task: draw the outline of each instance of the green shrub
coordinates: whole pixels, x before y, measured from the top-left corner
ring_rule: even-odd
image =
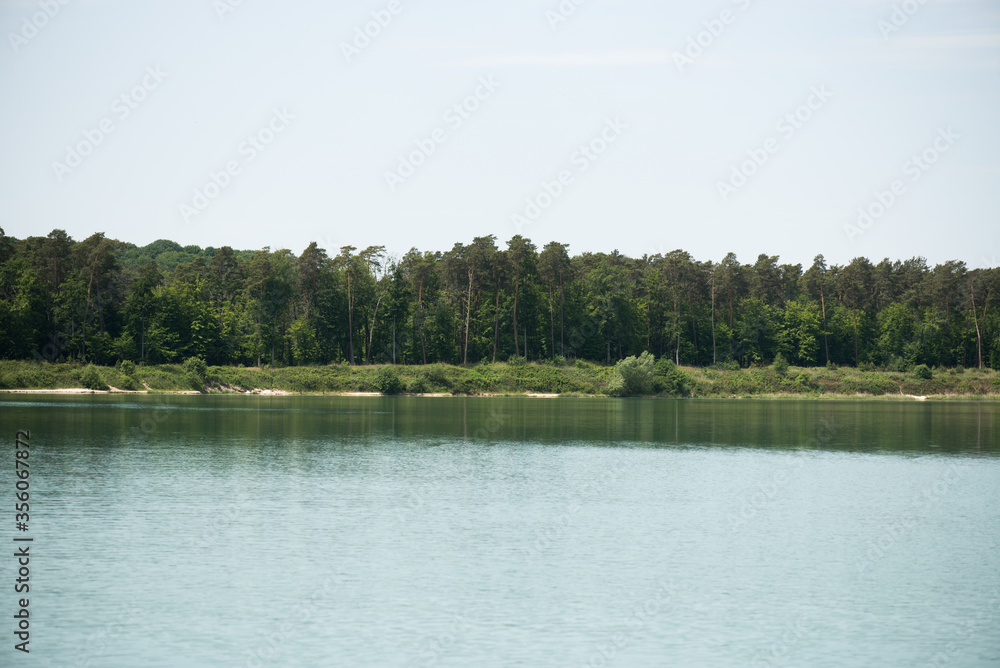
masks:
[[[136,368],[134,363],[130,360],[123,360],[120,364],[120,372],[126,376],[133,377],[135,373]]]
[[[390,366],[381,366],[376,373],[373,383],[376,390],[384,395],[393,395],[400,394],[403,390],[403,385],[398,374],[394,368]]]
[[[674,361],[665,356],[657,360],[654,366],[654,370],[653,371],[655,376],[665,377],[669,375],[677,368]]]
[[[183,376],[183,382],[191,389],[204,393],[207,379],[207,366],[204,360],[198,357],[190,357],[182,364]]]
[[[905,373],[910,372],[912,368],[912,364],[908,362],[904,357],[893,356],[885,366],[886,371],[902,372]]]
[[[658,393],[673,396],[688,396],[695,385],[695,380],[689,375],[676,366],[673,361],[666,357],[661,357],[656,363],[654,367],[653,389]]]
[[[933,378],[933,374],[931,370],[924,364],[920,364],[915,366],[913,370],[914,375],[919,379],[926,380],[930,380]]]
[[[452,381],[448,376],[445,367],[439,363],[435,363],[425,367],[424,374],[427,381],[435,386],[447,389],[452,388]]]
[[[719,363],[715,365],[714,364],[715,368],[722,370],[735,371],[739,371],[741,367],[736,360],[731,359]]]
[[[782,353],[778,352],[772,364],[772,369],[780,376],[784,376],[788,371],[789,365],[786,359]]]
[[[639,357],[631,356],[619,361],[616,365],[608,385],[608,391],[611,396],[628,396],[649,395],[653,389],[653,380],[654,358],[649,352],[643,352]]]
[[[407,392],[415,394],[422,394],[428,392],[428,383],[426,378],[423,374],[419,374],[407,385]]]
[[[193,374],[197,378],[201,380],[205,380],[207,372],[207,366],[204,360],[198,357],[190,357],[183,363],[182,367],[185,372]]]
[[[136,379],[130,376],[125,376],[121,384],[120,389],[131,391],[138,391],[140,388],[140,386]]]
[[[958,374],[964,374],[965,372],[965,368],[963,365],[959,365],[953,370]]]
[[[456,395],[473,395],[479,393],[481,390],[479,383],[477,383],[477,378],[470,375],[460,379],[451,386],[451,394]]]
[[[205,383],[192,372],[187,372],[183,374],[182,379],[183,384],[190,389],[204,393],[205,389]]]
[[[83,386],[88,389],[100,391],[106,391],[109,389],[99,370],[90,363],[80,372],[80,381]]]
[[[511,355],[508,360],[508,364],[511,366],[517,367],[526,366],[526,361],[524,357],[515,355]]]

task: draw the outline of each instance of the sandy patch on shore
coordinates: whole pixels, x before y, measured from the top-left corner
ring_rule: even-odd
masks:
[[[78,394],[101,393],[108,393],[101,391],[96,391],[85,388],[56,388],[54,389],[2,389],[0,392],[15,393],[38,394]]]

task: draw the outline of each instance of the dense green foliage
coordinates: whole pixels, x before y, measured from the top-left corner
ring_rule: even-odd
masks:
[[[403,384],[397,372],[390,366],[381,366],[376,373],[374,384],[377,391],[386,395],[394,395],[402,393],[404,389]]]
[[[98,369],[91,365],[87,365],[80,374],[80,383],[84,388],[99,391],[106,391],[109,389]]]
[[[778,375],[783,376],[787,373],[789,366],[788,362],[782,353],[779,351],[775,357],[771,366]]]
[[[612,396],[640,396],[652,394],[653,388],[653,381],[654,357],[647,352],[643,352],[639,357],[631,356],[620,361],[616,364],[611,378],[608,384],[608,393]]]
[[[210,365],[204,369],[204,382],[193,383],[191,364],[139,365],[127,376],[125,363],[116,367],[101,367],[75,362],[0,361],[0,389],[110,388],[121,390],[236,392],[282,391],[297,393],[433,393],[459,395],[540,393],[544,394],[579,395],[633,394],[672,397],[744,397],[765,395],[818,396],[869,396],[936,395],[997,397],[1000,393],[1000,372],[974,369],[962,372],[957,369],[943,371],[926,380],[916,372],[866,371],[852,368],[792,367],[782,376],[770,367],[734,368],[680,367],[663,357],[652,367],[652,389],[644,385],[649,363],[640,362],[642,355],[618,368],[636,370],[639,381],[629,391],[616,390],[616,368],[582,361],[563,366],[547,362],[494,363],[459,366],[436,363],[428,365],[344,365],[252,368]]]
[[[697,261],[683,250],[631,259],[616,252],[569,255],[566,244],[551,242],[539,251],[531,241],[516,235],[501,249],[493,236],[480,237],[444,252],[412,250],[400,258],[387,258],[383,247],[344,247],[333,257],[313,243],[298,256],[287,250],[242,251],[186,246],[162,240],[141,248],[96,234],[78,242],[59,229],[44,237],[12,239],[0,233],[0,359],[89,362],[111,368],[122,361],[148,366],[180,363],[195,357],[212,366],[297,367],[337,364],[471,365],[475,372],[485,363],[584,360],[606,365],[647,352],[685,366],[735,369],[770,365],[781,354],[789,365],[910,372],[921,363],[930,369],[1000,367],[1000,269],[970,269],[956,260],[931,267],[921,258],[877,263],[858,257],[845,266],[828,266],[820,255],[807,270],[763,254],[752,264],[740,264],[731,252],[721,262]],[[686,382],[664,371],[652,381],[682,394]],[[197,369],[187,369],[191,388],[205,382]],[[411,381],[433,387],[432,371]],[[469,391],[483,384],[471,379]]]
[[[653,388],[655,392],[677,397],[689,396],[695,384],[694,379],[675,365],[673,361],[666,358],[662,358],[656,362],[654,369]]]

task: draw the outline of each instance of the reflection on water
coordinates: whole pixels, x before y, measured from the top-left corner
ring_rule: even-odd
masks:
[[[257,439],[263,438],[348,441],[368,438],[485,440],[548,443],[621,443],[686,446],[721,445],[748,447],[838,450],[858,452],[893,452],[1000,455],[1000,439],[997,434],[1000,405],[993,402],[838,401],[667,400],[659,399],[535,399],[511,397],[481,398],[350,397],[142,396],[75,395],[42,399],[6,394],[1,403],[9,414],[41,408],[56,425],[83,435],[92,430],[123,439],[139,436],[146,440],[170,439],[173,433],[195,431],[202,436]]]

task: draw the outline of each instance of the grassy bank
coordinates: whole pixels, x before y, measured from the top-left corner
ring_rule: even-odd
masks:
[[[189,364],[145,366],[94,367],[71,363],[0,361],[0,389],[43,389],[84,388],[93,390],[166,391],[247,392],[263,390],[297,393],[341,393],[364,392],[473,395],[482,394],[518,394],[605,395],[614,368],[582,362],[564,366],[534,362],[482,364],[466,367],[438,364],[423,366],[343,366],[271,368],[207,367]],[[770,367],[735,369],[680,367],[670,383],[653,381],[653,394],[660,396],[722,397],[783,396],[822,397],[867,396],[959,396],[1000,397],[1000,373],[991,370],[935,369],[929,378],[920,378],[914,373],[860,370],[851,368],[790,368],[783,374]]]

